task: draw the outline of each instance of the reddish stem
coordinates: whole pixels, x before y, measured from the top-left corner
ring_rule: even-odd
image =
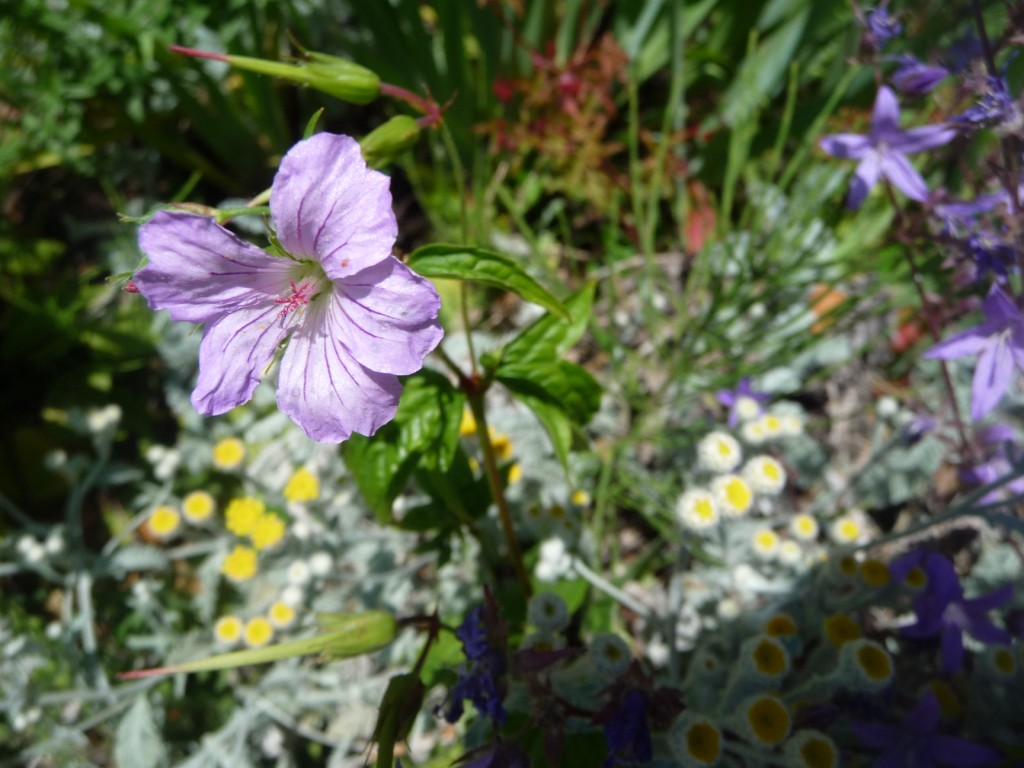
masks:
[[[229,58],[225,55],[212,52],[208,52],[177,45],[169,45],[168,48],[171,52],[177,53],[197,58],[204,58],[229,63]]]

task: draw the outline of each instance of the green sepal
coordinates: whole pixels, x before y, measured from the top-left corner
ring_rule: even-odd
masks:
[[[514,259],[502,254],[471,246],[439,244],[431,244],[417,249],[408,256],[408,266],[424,277],[460,280],[481,284],[515,293],[525,300],[537,304],[566,320],[571,317],[563,304],[525,272]]]
[[[414,145],[420,137],[421,127],[415,118],[407,115],[397,115],[367,134],[360,142],[360,147],[367,165],[373,168],[380,168],[386,166],[400,154]]]
[[[281,78],[305,85],[344,101],[357,104],[365,104],[375,99],[380,93],[380,79],[374,72],[350,61],[324,54],[308,52],[309,61],[302,64],[293,64],[243,56],[226,55],[222,58],[233,66],[249,71]]]

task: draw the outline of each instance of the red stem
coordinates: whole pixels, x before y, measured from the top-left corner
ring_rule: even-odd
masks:
[[[168,48],[171,52],[177,53],[197,58],[204,58],[229,63],[228,57],[222,54],[204,51],[176,45],[169,45]]]

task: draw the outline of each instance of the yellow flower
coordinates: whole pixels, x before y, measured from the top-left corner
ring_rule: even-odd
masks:
[[[147,520],[146,525],[149,531],[155,536],[161,539],[166,539],[173,535],[178,529],[181,523],[181,516],[173,507],[166,505],[162,505],[157,507],[152,511]]]
[[[214,512],[216,507],[216,503],[212,495],[205,491],[194,491],[185,496],[182,502],[182,510],[185,518],[189,521],[195,523],[201,522],[209,518]]]
[[[241,545],[236,545],[232,551],[226,556],[222,564],[221,571],[230,580],[238,582],[245,581],[253,577],[257,569],[257,555],[254,549]]]
[[[739,724],[741,732],[749,742],[762,746],[776,746],[786,739],[790,731],[791,717],[788,709],[780,699],[772,695],[758,695],[749,699],[742,705]]]
[[[462,418],[460,423],[459,432],[459,437],[467,437],[475,434],[477,430],[477,422],[471,410],[468,407],[463,410]]]
[[[860,575],[863,580],[868,586],[877,587],[882,587],[889,584],[891,580],[891,576],[888,567],[883,563],[877,560],[869,559],[860,564]]]
[[[819,531],[819,527],[817,521],[812,515],[802,513],[794,516],[790,521],[789,528],[792,535],[796,538],[802,541],[812,541],[817,538]]]
[[[522,479],[523,473],[521,465],[517,462],[515,462],[509,467],[507,484],[513,484],[517,483]]]
[[[753,494],[747,482],[740,475],[730,474],[718,476],[713,482],[712,491],[719,506],[725,515],[736,517],[745,515],[753,503]]]
[[[780,544],[780,538],[773,530],[765,528],[755,532],[752,542],[752,546],[755,553],[760,557],[768,560],[777,554]]]
[[[786,483],[786,472],[780,462],[768,455],[760,455],[750,458],[743,468],[742,473],[743,477],[756,492],[772,495],[776,495],[782,491]]]
[[[721,757],[721,731],[713,721],[690,710],[685,712],[676,719],[669,732],[669,740],[672,751],[685,768],[703,768],[716,765]]]
[[[818,731],[809,729],[800,731],[787,742],[784,751],[789,760],[788,764],[801,768],[835,768],[838,764],[838,750],[834,742],[826,735]]]
[[[573,492],[570,497],[570,500],[573,505],[580,507],[586,507],[590,505],[591,501],[591,495],[585,490],[580,489]]]
[[[777,681],[787,674],[790,668],[790,657],[778,639],[771,636],[763,635],[752,637],[744,643],[742,649],[742,659],[749,669],[756,672],[759,679]]]
[[[296,617],[296,610],[290,605],[280,600],[273,603],[268,612],[268,618],[272,625],[277,628],[283,628],[287,627],[293,623]]]
[[[843,545],[855,543],[862,535],[863,531],[862,527],[854,517],[848,515],[844,515],[833,522],[830,528],[830,534],[835,542]]]
[[[511,440],[509,436],[503,433],[498,433],[491,429],[489,433],[492,446],[496,459],[503,462],[512,456],[513,448]]]
[[[253,525],[249,535],[254,547],[258,551],[269,548],[281,541],[285,534],[285,523],[281,518],[271,512],[259,516]]]
[[[717,431],[713,431],[700,440],[697,445],[698,462],[701,467],[716,473],[732,472],[742,461],[742,451],[738,442],[728,433]]]
[[[269,643],[273,637],[274,629],[270,621],[261,615],[250,619],[246,622],[244,633],[244,641],[245,645],[251,648],[255,648],[264,646]]]
[[[717,524],[719,517],[718,510],[713,495],[705,489],[695,488],[684,493],[679,499],[677,503],[676,513],[678,518],[683,525],[694,530],[701,530],[709,528]]]
[[[236,468],[241,465],[245,457],[245,445],[240,439],[232,437],[222,439],[215,444],[212,451],[212,457],[215,467],[222,470],[231,470]]]
[[[862,688],[875,692],[882,690],[891,683],[894,673],[893,661],[887,650],[876,642],[864,639],[857,639],[846,642],[841,651],[841,666],[856,679]]]
[[[219,618],[214,627],[214,635],[217,642],[226,645],[231,645],[237,642],[240,638],[242,634],[242,622],[237,616],[231,615],[227,615]]]
[[[793,618],[787,613],[776,613],[769,618],[764,624],[763,631],[768,635],[774,637],[792,637],[797,635],[797,626]]]
[[[854,620],[844,613],[836,613],[824,619],[823,626],[826,637],[833,646],[838,648],[851,641],[859,639],[861,635],[861,629]]]
[[[307,502],[316,500],[319,496],[319,483],[317,478],[312,472],[305,468],[300,468],[292,474],[283,490],[284,497],[291,502]]]
[[[250,534],[265,510],[265,505],[261,500],[251,497],[239,497],[231,500],[225,510],[226,528],[237,536],[245,536]]]

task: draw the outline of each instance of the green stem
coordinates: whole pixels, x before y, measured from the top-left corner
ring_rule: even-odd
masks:
[[[477,424],[477,435],[481,445],[485,473],[498,511],[501,525],[518,582],[526,599],[532,595],[532,587],[524,565],[504,491],[504,487],[498,471],[497,462],[486,419],[486,414],[483,401],[484,391],[468,392],[468,401]]]

